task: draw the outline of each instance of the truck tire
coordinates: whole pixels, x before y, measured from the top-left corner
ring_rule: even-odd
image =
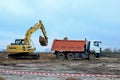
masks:
[[[63,53],[57,53],[57,58],[60,60],[64,60],[65,56]]]
[[[73,60],[74,58],[74,54],[72,53],[68,53],[67,56],[68,61],[69,60]]]
[[[89,54],[88,59],[91,61],[95,60],[96,57],[95,54]]]

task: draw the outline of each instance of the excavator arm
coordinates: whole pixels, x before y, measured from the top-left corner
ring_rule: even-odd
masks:
[[[37,22],[34,26],[27,30],[27,33],[26,31],[24,42],[25,40],[24,44],[27,45],[31,44],[30,43],[30,39],[32,34],[39,29],[41,29],[42,33],[43,33],[44,37],[40,36],[39,39],[39,43],[40,41],[41,46],[47,46],[48,42],[48,38],[43,24],[41,20],[40,20],[38,24]]]

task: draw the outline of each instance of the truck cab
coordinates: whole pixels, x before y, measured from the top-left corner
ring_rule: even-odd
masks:
[[[87,44],[86,48],[88,53],[95,54],[96,57],[100,57],[101,51],[102,51],[101,48],[100,43],[101,45],[101,41],[98,41],[94,40],[92,41],[88,41]]]

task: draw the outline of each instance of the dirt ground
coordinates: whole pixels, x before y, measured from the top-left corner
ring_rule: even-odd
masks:
[[[0,77],[0,80],[6,80],[2,77]]]
[[[79,59],[70,61],[66,60],[64,60],[62,61],[57,59],[54,54],[50,53],[44,53],[40,54],[41,58],[38,60],[15,60],[7,58],[7,54],[0,54],[0,69],[16,70],[23,71],[38,71],[42,72],[57,73],[62,73],[83,74],[102,74],[107,75],[105,74],[114,75],[119,75],[120,77],[120,58],[114,58],[102,57],[93,61]],[[95,77],[68,77],[62,76],[64,77],[56,76],[48,76],[32,75],[20,75],[12,74],[0,73],[0,77],[4,78],[2,79],[5,80],[119,80],[119,78],[115,78]],[[0,80],[2,80],[1,78]]]

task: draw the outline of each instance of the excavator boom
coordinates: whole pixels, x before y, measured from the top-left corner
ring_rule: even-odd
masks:
[[[30,44],[30,40],[31,36],[36,30],[41,29],[42,33],[43,33],[44,37],[40,36],[39,39],[39,43],[40,41],[41,46],[47,46],[48,42],[48,37],[47,37],[45,29],[43,24],[41,20],[40,19],[39,23],[37,23],[32,27],[29,29],[28,30],[25,35],[25,40],[24,38],[25,42],[25,45],[29,45]]]

